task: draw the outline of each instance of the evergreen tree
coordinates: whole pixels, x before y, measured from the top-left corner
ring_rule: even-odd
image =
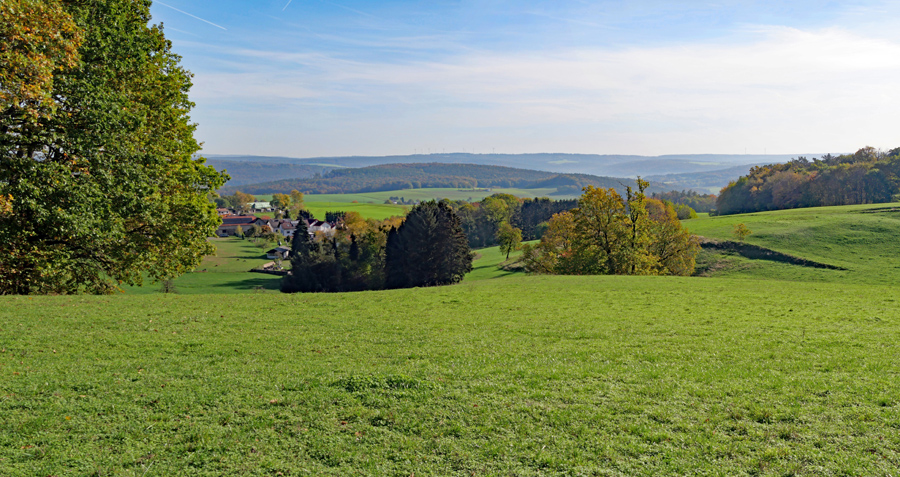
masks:
[[[447,203],[430,201],[418,205],[411,210],[403,224],[397,229],[391,231],[388,237],[386,253],[387,288],[445,285],[460,282],[467,272],[471,271],[473,255],[470,249],[459,218]]]

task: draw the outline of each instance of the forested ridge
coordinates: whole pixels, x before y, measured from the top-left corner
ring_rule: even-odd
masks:
[[[239,186],[241,191],[253,194],[263,194],[288,191],[295,189],[305,193],[319,194],[332,193],[359,193],[424,188],[486,188],[490,187],[513,188],[557,188],[560,194],[580,195],[582,188],[586,186],[622,188],[621,184],[630,180],[581,174],[566,174],[498,166],[463,164],[428,163],[424,164],[391,164],[349,169],[336,169],[318,177],[287,179]],[[222,188],[221,193],[233,193],[238,187],[228,186]]]
[[[723,188],[717,199],[717,212],[722,215],[806,207],[844,205],[890,202],[900,191],[900,147],[884,152],[866,146],[855,153],[836,156],[826,155],[818,159],[797,158],[783,164],[775,164],[753,167],[748,175],[742,177]]]

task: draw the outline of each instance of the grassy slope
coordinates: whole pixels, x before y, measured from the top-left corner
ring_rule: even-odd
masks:
[[[265,250],[256,245],[251,241],[230,237],[228,238],[212,238],[208,239],[217,247],[217,254],[205,258],[195,272],[186,274],[175,279],[174,283],[179,294],[196,294],[247,293],[261,287],[271,290],[279,289],[279,276],[247,272],[251,269],[271,261],[266,258]],[[126,294],[148,294],[159,293],[160,285],[149,283],[142,287],[125,287]]]
[[[885,475],[900,467],[900,363],[900,319],[895,311],[900,290],[889,287],[691,278],[617,277],[521,277],[476,281],[451,287],[333,295],[281,295],[276,293],[236,296],[0,297],[0,467],[5,475],[350,475],[659,475],[664,474]]]
[[[697,219],[686,225],[708,237],[729,238],[732,225],[743,222],[754,231],[748,242],[852,269],[841,273],[731,258],[736,265],[713,278],[504,276],[495,266],[503,259],[496,248],[481,250],[475,269],[463,284],[451,287],[343,294],[283,295],[273,292],[245,295],[76,297],[0,297],[0,475],[225,475],[348,475],[629,475],[689,474],[712,475],[888,475],[900,466],[899,320],[894,241],[900,227],[892,212],[863,214],[858,211],[884,206],[857,206]],[[244,243],[225,241],[233,256],[264,261]],[[223,284],[244,266],[220,263]],[[188,279],[215,279],[210,271]]]
[[[847,268],[848,271],[821,270],[757,261],[734,259],[736,266],[723,274],[737,276],[812,281],[834,281],[848,283],[892,284],[896,282],[900,268],[900,242],[893,239],[900,234],[900,211],[894,211],[891,204],[867,205],[799,209],[760,213],[702,218],[683,222],[692,233],[718,239],[732,239],[731,233],[734,225],[744,223],[753,233],[747,238],[747,242],[815,261]]]

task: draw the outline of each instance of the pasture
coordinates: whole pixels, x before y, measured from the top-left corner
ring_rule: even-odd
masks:
[[[900,387],[898,289],[890,287],[721,279],[642,277],[521,277],[476,281],[450,287],[347,294],[70,297],[0,297],[0,467],[5,475],[600,475],[887,475],[900,467]]]
[[[195,271],[172,280],[178,294],[213,294],[258,292],[264,290],[278,290],[280,277],[276,276],[249,272],[252,269],[272,261],[266,258],[266,248],[261,248],[248,239],[244,240],[235,237],[207,239],[217,247],[217,255],[207,256]],[[141,287],[122,287],[125,294],[153,294],[160,293],[161,284],[147,282]]]
[[[268,279],[274,289],[278,279],[244,271],[265,260],[263,250],[238,239],[217,239],[220,255],[203,261],[205,270],[176,280],[180,295],[162,295],[154,287],[108,297],[0,297],[0,475],[266,475],[875,475],[893,475],[900,466],[900,289],[893,284],[898,266],[894,241],[900,229],[893,209],[869,205],[704,218],[685,222],[690,229],[711,238],[729,239],[734,224],[745,223],[753,232],[747,242],[812,260],[838,265],[848,270],[820,270],[705,251],[701,260],[713,264],[708,277],[603,277],[527,276],[498,269],[505,258],[496,248],[479,250],[475,268],[462,284],[446,287],[339,294],[252,293],[247,279]]]
[[[894,284],[900,276],[900,242],[894,239],[900,235],[900,208],[895,204],[871,204],[863,205],[798,209],[714,217],[704,217],[682,222],[693,233],[714,239],[731,240],[734,225],[744,223],[753,233],[746,238],[746,242],[810,260],[848,269],[846,271],[814,269],[758,260],[747,260],[740,257],[719,257],[723,262],[718,274],[722,276],[765,278],[819,282]]]

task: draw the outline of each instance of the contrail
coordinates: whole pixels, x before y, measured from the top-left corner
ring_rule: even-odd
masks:
[[[293,0],[288,0],[287,4],[286,4],[282,10],[283,11],[285,11],[288,6],[289,6],[292,1]]]
[[[326,0],[324,0],[326,4],[327,3],[340,8],[365,16],[373,18],[377,18],[375,16],[365,12],[348,7],[343,5]]]
[[[156,3],[167,7],[181,13],[216,27],[227,31],[226,28],[191,14],[176,8],[172,6],[157,0]]]

